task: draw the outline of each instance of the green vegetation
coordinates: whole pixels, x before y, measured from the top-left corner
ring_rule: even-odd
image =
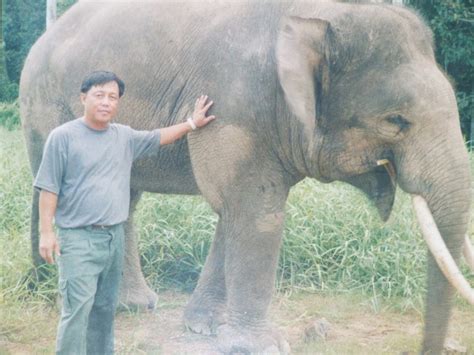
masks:
[[[22,68],[27,55],[30,49],[37,39],[42,35],[45,30],[46,20],[46,0],[5,0],[0,2],[0,13],[1,17],[0,26],[0,102],[13,102],[18,96],[18,88]],[[57,0],[57,17],[61,16],[77,0]]]
[[[324,185],[308,179],[293,189],[287,205],[286,225],[277,282],[277,287],[281,290],[296,288],[319,290],[361,290],[368,294],[387,297],[402,296],[417,299],[423,289],[425,252],[423,242],[417,233],[416,224],[412,219],[411,208],[407,196],[400,194],[391,220],[385,226],[379,219],[376,210],[370,206],[366,198],[349,186],[341,184]],[[188,290],[193,287],[203,265],[213,236],[216,219],[205,202],[199,197],[159,196],[147,194],[141,202],[136,220],[140,227],[142,264],[149,282],[156,287],[177,287]]]
[[[434,40],[436,45],[435,52],[436,58],[439,64],[452,79],[456,88],[457,100],[463,131],[473,141],[474,135],[471,122],[474,109],[474,92],[472,83],[474,79],[474,8],[471,0],[466,0],[462,1],[456,0],[435,1],[417,0],[405,0],[409,5],[417,9],[425,18],[427,23],[431,28],[434,34]]]
[[[11,103],[0,103],[0,125],[8,130],[12,130],[20,127],[20,117],[18,103],[19,102],[15,101]]]
[[[9,89],[0,91],[4,96],[0,96],[0,101],[10,101],[18,96],[18,87],[20,76],[24,61],[31,47],[39,36],[43,33],[45,28],[46,8],[46,0],[5,0],[2,17],[2,24],[4,47],[4,57],[0,57],[0,61],[2,68],[2,73],[4,65],[9,83]]]

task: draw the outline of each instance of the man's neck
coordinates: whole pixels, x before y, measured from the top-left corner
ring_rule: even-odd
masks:
[[[81,118],[86,125],[90,128],[94,130],[100,131],[107,130],[109,126],[110,123],[109,122],[105,123],[95,122],[97,121],[92,120],[86,116],[81,117]]]

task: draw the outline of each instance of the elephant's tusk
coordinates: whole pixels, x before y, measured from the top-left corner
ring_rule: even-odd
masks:
[[[430,251],[444,275],[451,284],[470,304],[474,305],[474,291],[461,273],[445,244],[443,240],[428,206],[424,198],[417,195],[413,195],[412,199],[415,212],[422,231],[423,236],[427,244]]]
[[[377,166],[383,166],[386,170],[390,178],[391,182],[394,187],[396,187],[396,172],[394,167],[392,163],[387,159],[382,159],[376,161]]]
[[[470,268],[473,273],[474,271],[474,250],[469,237],[470,236],[466,235],[464,244],[463,249],[463,254],[466,262]]]

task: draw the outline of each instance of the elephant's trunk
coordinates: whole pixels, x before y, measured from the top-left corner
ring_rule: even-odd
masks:
[[[430,250],[428,254],[428,277],[425,320],[425,334],[422,352],[437,354],[442,352],[450,315],[454,288],[449,280],[453,279],[457,289],[472,303],[474,302],[473,293],[466,281],[462,279],[456,265],[460,259],[465,240],[469,220],[471,200],[469,159],[459,130],[457,135],[447,137],[440,131],[437,135],[430,131],[433,145],[421,147],[414,143],[411,148],[417,147],[408,154],[404,154],[402,160],[396,163],[400,186],[407,192],[423,198],[414,197],[417,213],[430,215],[421,218],[421,226],[426,238],[431,232],[427,230],[425,220],[432,220],[428,223],[435,227],[438,244],[444,243],[446,247],[441,253],[442,257],[437,257],[439,248],[435,246],[429,246]],[[420,211],[419,204],[424,205],[431,212]]]
[[[469,237],[470,236],[466,235],[463,250],[463,254],[466,261],[472,272],[474,272],[474,250]]]

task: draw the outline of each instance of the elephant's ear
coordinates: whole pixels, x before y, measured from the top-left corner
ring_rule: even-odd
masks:
[[[279,79],[285,95],[286,100],[292,111],[305,126],[308,133],[313,135],[317,117],[320,111],[321,96],[329,85],[328,48],[326,41],[329,25],[327,21],[316,19],[305,19],[298,17],[289,17],[282,21],[278,37],[276,53]]]

